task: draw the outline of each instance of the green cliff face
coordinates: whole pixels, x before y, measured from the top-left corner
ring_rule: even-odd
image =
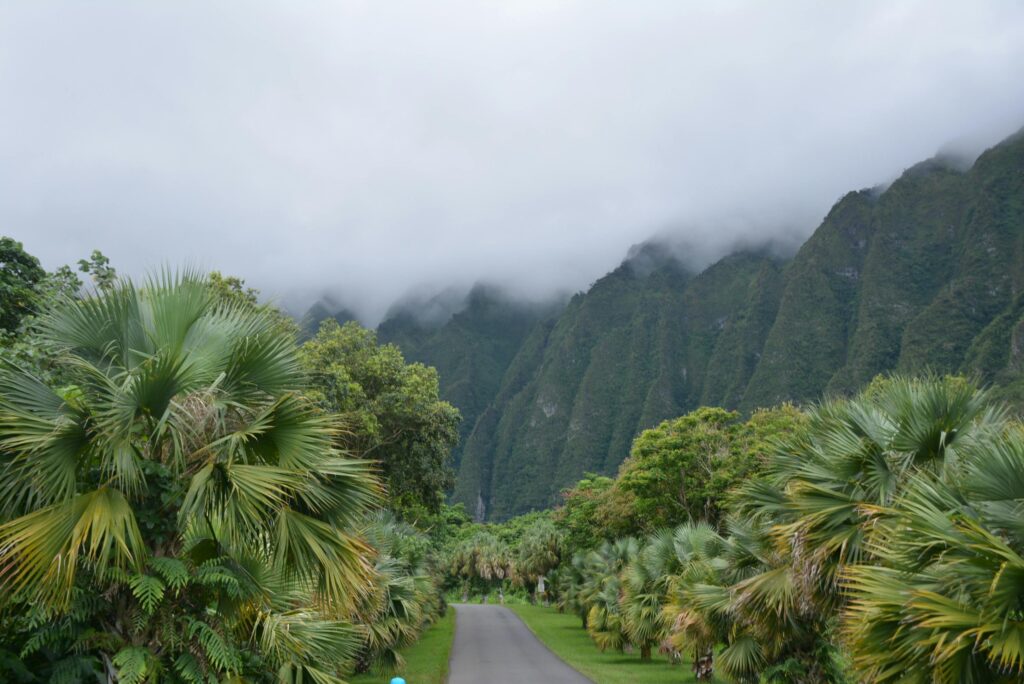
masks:
[[[970,170],[960,172],[937,159],[912,167],[882,193],[852,193],[841,200],[786,268],[784,293],[761,360],[740,406],[746,410],[784,400],[806,401],[825,393],[850,393],[877,374],[895,369],[907,371],[967,372],[1007,387],[1017,382],[1014,340],[1020,317],[1019,295],[1024,275],[1024,136],[1019,134],[982,155]]]
[[[851,324],[855,316],[857,295],[871,231],[872,196],[868,191],[848,194],[834,207],[824,221],[784,270],[782,294],[776,317],[769,329],[761,356],[740,404],[745,409],[773,405],[788,399],[814,396],[827,386],[837,369],[839,359],[845,359]]]
[[[467,295],[460,310],[445,321],[423,322],[411,311],[399,309],[382,322],[378,329],[378,338],[381,343],[396,343],[402,350],[407,360],[420,362],[439,369],[442,396],[459,408],[463,416],[460,432],[460,442],[453,452],[454,467],[459,468],[463,447],[479,417],[495,398],[507,368],[521,348],[523,340],[532,328],[551,308],[515,302],[490,287],[477,286]]]
[[[1018,134],[985,153],[966,171],[938,158],[913,166],[887,188],[852,192],[840,199],[800,250],[788,262],[758,251],[732,254],[698,273],[690,273],[663,247],[648,243],[584,293],[546,311],[514,304],[493,291],[479,289],[447,323],[424,326],[411,315],[397,314],[380,326],[380,340],[399,343],[409,358],[438,367],[443,395],[465,415],[454,498],[480,517],[499,519],[556,503],[560,490],[588,472],[613,474],[639,431],[705,404],[748,410],[785,401],[808,402],[828,393],[850,393],[880,373],[895,370],[969,373],[994,386],[997,395],[1024,406],[1024,135]]]
[[[593,285],[587,293],[575,296],[557,319],[537,327],[510,369],[492,407],[484,414],[467,440],[454,496],[479,514],[498,519],[554,503],[561,488],[588,472],[613,473],[626,454],[637,431],[700,404],[704,396],[738,391],[752,372],[757,353],[755,335],[763,336],[774,307],[770,293],[778,290],[779,266],[772,257],[760,254],[736,253],[694,277],[661,249],[651,246]]]

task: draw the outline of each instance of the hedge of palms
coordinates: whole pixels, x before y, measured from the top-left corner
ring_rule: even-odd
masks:
[[[775,445],[762,476],[745,484],[732,497],[727,518],[719,531],[697,520],[641,543],[626,539],[577,556],[562,572],[562,607],[579,612],[597,644],[605,649],[631,646],[648,658],[652,644],[691,659],[697,679],[709,679],[717,669],[736,681],[1009,682],[1024,678],[1024,444],[1022,428],[969,383],[955,379],[894,379],[875,384],[853,400],[827,402],[812,409],[807,429]]]

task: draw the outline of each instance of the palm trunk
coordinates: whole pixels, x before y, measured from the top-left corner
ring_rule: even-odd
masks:
[[[652,647],[649,645],[645,645],[641,647],[641,653],[640,655],[642,661],[650,660],[652,656]]]
[[[693,670],[696,680],[701,681],[709,680],[713,678],[714,670],[714,656],[713,649],[709,648],[702,656],[699,652],[695,652],[695,656],[693,664]]]

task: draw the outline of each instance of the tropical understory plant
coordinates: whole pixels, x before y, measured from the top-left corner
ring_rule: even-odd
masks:
[[[394,671],[403,665],[399,650],[413,644],[427,625],[444,612],[433,563],[430,540],[412,525],[396,520],[392,513],[380,510],[368,520],[363,535],[376,552],[374,568],[376,576],[370,591],[359,601],[354,614],[355,620],[365,627],[365,639],[355,669],[359,673],[374,668],[380,671]]]
[[[294,343],[267,311],[217,298],[203,277],[162,274],[137,287],[125,280],[81,299],[67,299],[38,321],[39,343],[52,348],[62,385],[55,387],[14,366],[0,370],[0,577],[3,629],[0,658],[40,679],[73,681],[87,674],[125,683],[149,681],[213,682],[218,681],[338,682],[350,668],[365,640],[365,631],[350,620],[375,576],[368,547],[354,527],[379,500],[379,487],[368,462],[349,459],[334,448],[335,423],[305,400]]]

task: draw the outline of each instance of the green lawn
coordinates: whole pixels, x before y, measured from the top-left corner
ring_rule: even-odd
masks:
[[[404,667],[394,674],[365,674],[349,678],[350,684],[386,684],[396,674],[402,676],[411,684],[444,684],[447,678],[450,653],[454,635],[455,618],[453,609],[449,608],[447,614],[426,630],[418,642],[401,653],[406,662]]]
[[[550,649],[566,662],[598,684],[659,684],[671,682],[675,684],[695,682],[688,663],[674,666],[670,665],[665,657],[656,654],[651,661],[642,662],[637,654],[599,651],[582,628],[578,616],[558,613],[555,609],[529,605],[512,605],[508,607],[517,614],[537,637]]]

